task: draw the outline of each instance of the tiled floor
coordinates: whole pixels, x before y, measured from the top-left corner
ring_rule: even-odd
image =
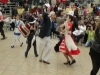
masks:
[[[24,57],[24,53],[26,49],[27,46],[25,42],[26,42],[26,40],[22,35],[21,38],[24,43],[23,47],[21,47],[20,48],[19,43],[17,40],[15,47],[16,48],[11,49],[10,46],[12,45],[13,39],[13,31],[8,31],[6,32],[5,33],[8,38],[5,40],[0,40],[0,75],[91,75],[89,74],[92,67],[91,66],[91,60],[89,56],[89,48],[85,48],[84,46],[79,46],[80,50],[81,50],[81,54],[77,56],[74,56],[75,60],[76,58],[77,63],[71,66],[67,66],[62,64],[66,61],[66,60],[63,55],[62,53],[56,53],[53,48],[55,44],[56,44],[58,40],[56,39],[52,39],[52,49],[50,57],[50,60],[48,60],[52,63],[50,65],[42,64],[44,63],[39,63],[39,58],[36,58],[34,55],[33,49],[32,47],[29,53],[28,58],[26,58]],[[37,36],[37,41],[38,51],[39,53],[39,39]],[[99,73],[96,75],[99,75],[100,74],[100,70]],[[1,35],[0,37],[1,39]]]

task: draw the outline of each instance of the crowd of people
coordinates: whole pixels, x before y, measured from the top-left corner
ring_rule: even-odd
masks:
[[[31,43],[34,47],[34,53],[37,58],[39,53],[39,62],[47,64],[51,64],[48,61],[50,55],[51,45],[51,37],[52,33],[57,35],[57,36],[59,39],[58,43],[56,44],[54,48],[56,52],[62,52],[64,55],[67,61],[67,62],[63,63],[66,65],[72,65],[77,62],[76,61],[73,56],[73,55],[77,55],[80,53],[80,49],[77,46],[80,40],[81,39],[82,39],[82,43],[86,44],[85,45],[85,47],[91,47],[90,54],[90,55],[92,59],[93,66],[93,70],[91,71],[91,75],[96,75],[97,71],[98,72],[100,65],[99,66],[100,52],[99,48],[100,46],[99,42],[100,43],[99,39],[100,33],[99,34],[100,26],[100,21],[99,16],[88,16],[88,10],[83,6],[77,7],[75,8],[71,7],[71,9],[69,12],[65,12],[64,14],[64,10],[62,6],[58,4],[55,5],[55,6],[48,4],[50,3],[43,4],[41,8],[36,7],[36,9],[33,13],[28,11],[28,7],[32,6],[31,5],[29,6],[26,4],[27,0],[26,0],[25,4],[25,8],[22,14],[20,15],[18,15],[18,12],[16,6],[12,12],[12,18],[9,18],[10,23],[11,21],[10,27],[11,31],[13,27],[14,33],[14,41],[12,46],[10,47],[14,49],[16,40],[17,40],[20,42],[20,46],[24,45],[22,44],[24,43],[20,40],[20,36],[22,32],[18,29],[20,25],[25,26],[28,22],[30,25],[29,34],[24,37],[27,37],[27,48],[25,54],[26,59],[29,51],[31,47]],[[1,17],[0,24],[0,31],[3,38],[4,39],[6,38],[4,34],[3,27],[3,23],[6,22],[3,18],[3,14],[1,12],[0,17]],[[38,54],[37,52],[37,47],[36,40],[36,36],[39,36],[40,38],[40,49]],[[46,52],[44,58],[43,57],[44,47],[46,50]],[[94,53],[96,54],[93,54]]]

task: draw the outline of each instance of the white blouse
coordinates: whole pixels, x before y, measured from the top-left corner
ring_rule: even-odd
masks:
[[[86,26],[84,25],[85,26],[79,25],[81,26],[78,26],[80,30],[84,31],[85,33],[86,29]]]

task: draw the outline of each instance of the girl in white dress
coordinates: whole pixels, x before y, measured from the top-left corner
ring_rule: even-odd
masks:
[[[66,36],[64,36],[60,45],[60,48],[59,48],[62,53],[63,53],[67,60],[67,61],[68,62],[63,64],[67,64],[71,65],[75,63],[76,63],[76,62],[72,55],[77,55],[81,52],[80,51],[74,42],[73,38],[72,37],[72,32],[73,20],[73,16],[69,15],[65,24],[65,25],[62,25],[61,27],[61,31],[65,33],[63,34]],[[63,27],[65,26],[65,28],[63,31]],[[71,58],[71,62],[69,58],[69,56]]]

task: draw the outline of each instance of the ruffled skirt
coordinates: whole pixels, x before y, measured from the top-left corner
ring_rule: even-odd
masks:
[[[65,35],[64,38],[63,38],[59,48],[59,51],[63,53],[67,53],[69,55],[78,55],[80,52],[79,48],[77,47],[72,38],[71,35],[67,34],[69,35]]]

